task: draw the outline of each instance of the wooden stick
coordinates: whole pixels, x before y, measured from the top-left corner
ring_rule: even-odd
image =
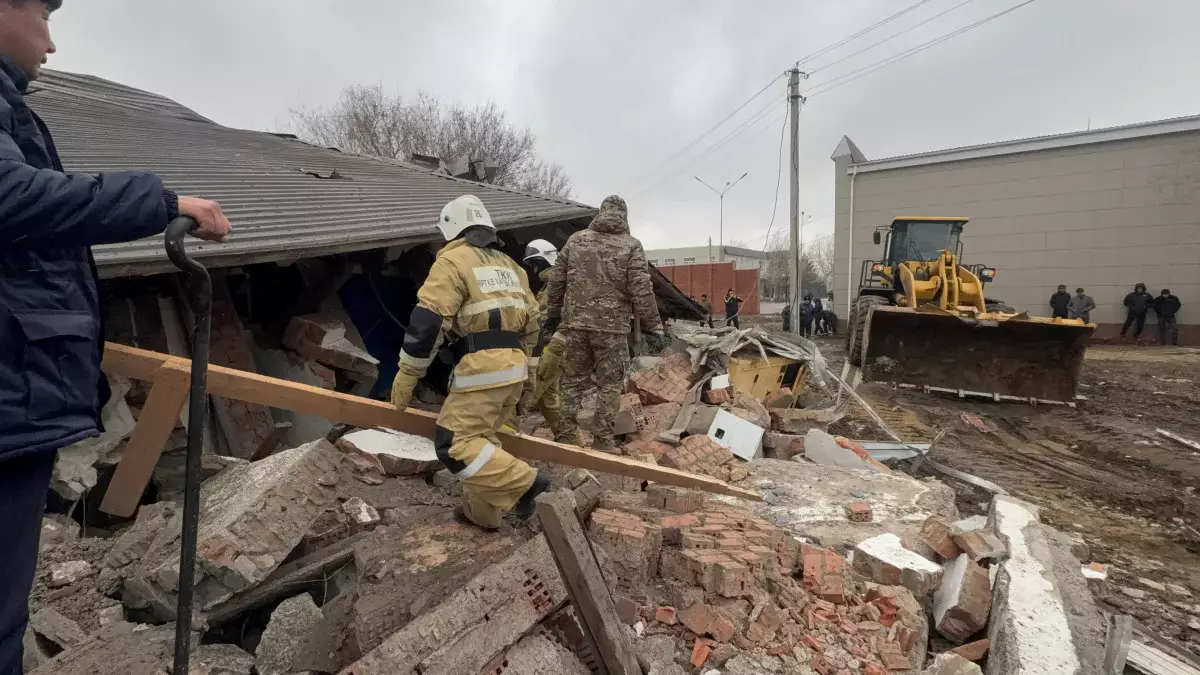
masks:
[[[1179,443],[1196,451],[1200,451],[1200,443],[1191,439],[1161,428],[1156,428],[1156,433]]]
[[[209,365],[208,386],[210,394],[316,416],[361,427],[383,427],[433,439],[437,415],[412,408],[401,411],[386,403],[230,368]],[[712,477],[642,463],[626,457],[593,451],[528,436],[501,432],[499,436],[504,449],[513,455],[528,460],[538,460],[731,496],[753,501],[761,501],[761,493],[731,485]],[[151,379],[163,364],[170,362],[184,369],[190,368],[190,360],[107,342],[103,366],[106,373],[142,380]]]
[[[625,635],[612,598],[603,578],[597,561],[575,511],[575,502],[570,492],[561,491],[542,495],[537,498],[537,515],[572,602],[579,614],[588,637],[595,646],[610,675],[642,675],[634,650]]]
[[[180,363],[173,361],[165,361],[148,377],[154,384],[140,415],[100,507],[103,512],[122,517],[131,517],[137,509],[144,491],[187,399],[190,387],[190,366],[188,362]]]
[[[1124,672],[1132,637],[1132,616],[1113,614],[1108,616],[1105,650],[1102,669],[1103,675],[1120,675]]]

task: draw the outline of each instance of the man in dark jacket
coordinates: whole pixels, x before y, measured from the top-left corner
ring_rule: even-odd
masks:
[[[99,434],[100,411],[110,392],[100,368],[103,343],[98,275],[89,246],[134,240],[160,233],[176,215],[190,215],[201,224],[196,236],[220,241],[231,228],[215,202],[178,196],[164,188],[160,178],[148,173],[117,173],[94,176],[64,172],[48,129],[25,102],[25,91],[55,47],[49,35],[49,17],[62,0],[0,0],[0,403],[0,674],[17,675],[22,669],[22,638],[27,620],[27,603],[36,565],[40,526],[57,449]]]
[[[732,325],[736,328],[740,328],[740,324],[738,316],[740,312],[740,305],[744,302],[742,298],[738,297],[732,288],[727,290],[724,300],[726,319],[726,326]]]
[[[1160,345],[1178,345],[1176,314],[1181,308],[1181,301],[1167,289],[1162,289],[1160,296],[1154,299],[1152,307],[1156,313],[1158,318],[1159,337]]]
[[[1120,337],[1123,339],[1130,326],[1134,325],[1134,340],[1139,339],[1144,327],[1147,313],[1154,301],[1154,297],[1147,293],[1145,284],[1137,283],[1133,292],[1124,297],[1124,304],[1127,309],[1127,316],[1121,330]]]
[[[1071,299],[1071,295],[1066,290],[1066,285],[1059,285],[1056,293],[1051,296],[1049,303],[1052,310],[1052,318],[1068,318],[1069,313],[1068,308]]]

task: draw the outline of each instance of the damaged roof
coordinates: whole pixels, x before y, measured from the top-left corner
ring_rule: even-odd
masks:
[[[286,135],[224,127],[165,97],[91,76],[45,70],[27,96],[34,110],[47,121],[67,170],[91,173],[127,170],[155,171],[169,187],[179,193],[217,199],[236,226],[235,234],[225,245],[189,241],[189,252],[210,267],[278,261],[438,240],[435,221],[446,202],[467,193],[481,197],[500,230],[564,222],[576,230],[597,213],[596,209],[570,200],[544,197],[442,175],[403,162],[363,156],[315,146]],[[173,270],[164,253],[161,236],[134,242],[94,247],[95,258],[104,277],[148,275]]]

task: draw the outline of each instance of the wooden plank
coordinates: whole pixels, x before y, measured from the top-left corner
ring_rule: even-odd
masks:
[[[1133,623],[1132,617],[1128,615],[1109,614],[1107,624],[1107,632],[1103,665],[1103,675],[1123,675],[1132,637]]]
[[[176,424],[189,393],[190,377],[190,362],[179,359],[166,361],[149,377],[154,383],[111,482],[102,501],[101,510],[106,513],[123,517],[133,516],[170,435]]]
[[[1135,641],[1130,644],[1128,652],[1128,664],[1138,670],[1149,675],[1200,675],[1200,671],[1150,644]]]
[[[246,612],[300,592],[306,584],[313,583],[350,562],[354,555],[354,546],[369,534],[364,532],[349,537],[280,567],[261,583],[229,599],[205,613],[203,617],[210,626],[219,626],[242,615]]]
[[[225,367],[210,365],[208,379],[210,394],[321,417],[362,427],[382,427],[433,438],[436,420],[435,414],[411,408],[404,411],[396,410],[391,404]],[[761,501],[761,493],[731,485],[712,477],[641,463],[626,457],[587,450],[529,436],[500,432],[503,448],[513,455],[528,460],[539,460],[731,496],[753,501]],[[152,379],[158,368],[169,362],[188,369],[191,361],[177,357],[107,342],[103,366],[106,372],[135,379]]]
[[[635,653],[626,636],[608,588],[604,581],[597,561],[575,511],[574,497],[567,490],[540,495],[537,499],[537,513],[545,536],[571,599],[591,640],[605,665],[610,675],[642,675]]]

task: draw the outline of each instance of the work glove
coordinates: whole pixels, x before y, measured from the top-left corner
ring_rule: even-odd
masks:
[[[409,405],[412,399],[414,388],[417,380],[401,372],[396,375],[393,381],[391,393],[391,403],[399,410],[405,410]]]
[[[561,320],[561,316],[548,316],[542,325],[539,341],[542,345],[548,344],[550,340],[559,327]]]
[[[661,351],[667,347],[669,340],[663,331],[654,331],[645,334],[647,343],[650,348],[657,352]]]

